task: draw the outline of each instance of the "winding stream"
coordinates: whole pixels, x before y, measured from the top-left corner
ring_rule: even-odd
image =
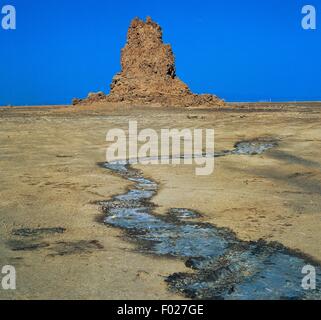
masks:
[[[170,289],[192,299],[321,299],[321,290],[306,291],[301,286],[303,277],[302,268],[308,264],[315,266],[317,270],[317,276],[321,274],[321,267],[303,255],[292,251],[277,243],[255,242],[247,242],[239,240],[232,231],[209,224],[198,222],[199,213],[185,208],[172,208],[166,216],[158,216],[154,211],[155,206],[151,200],[157,193],[158,185],[155,181],[145,178],[142,172],[133,168],[128,161],[121,161],[110,163],[104,163],[103,167],[134,183],[133,187],[124,194],[113,197],[110,201],[105,201],[101,203],[106,216],[104,220],[105,224],[125,231],[129,239],[135,241],[142,252],[163,256],[175,257],[183,260],[188,268],[193,269],[189,272],[173,274],[166,279]],[[216,157],[238,155],[254,155],[261,154],[277,145],[275,142],[266,142],[252,141],[238,143],[233,151],[225,151],[212,155]],[[317,278],[317,284],[321,285],[321,279]]]

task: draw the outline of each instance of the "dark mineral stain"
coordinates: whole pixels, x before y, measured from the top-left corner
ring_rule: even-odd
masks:
[[[67,230],[65,229],[60,227],[57,227],[53,228],[39,228],[35,229],[27,228],[16,229],[12,231],[12,233],[14,236],[25,237],[37,237],[46,235],[57,234],[62,234]]]
[[[171,289],[193,299],[321,299],[321,290],[305,291],[301,286],[303,277],[302,268],[309,264],[315,266],[318,276],[317,283],[321,283],[320,275],[321,271],[319,264],[304,256],[275,243],[241,241],[229,230],[208,224],[194,222],[200,215],[190,209],[174,208],[169,211],[167,216],[159,216],[153,212],[154,206],[151,200],[158,190],[157,182],[145,178],[141,172],[132,168],[125,160],[111,163],[106,163],[102,166],[110,170],[135,184],[127,193],[113,197],[112,200],[101,203],[106,215],[104,222],[107,225],[123,229],[127,233],[128,238],[138,243],[144,252],[162,256],[169,256],[184,259],[187,267],[193,269],[194,273],[180,273],[169,276],[166,281]],[[260,154],[276,146],[276,142],[262,141],[247,141],[236,144],[234,150],[222,152],[212,156],[243,155],[253,155]]]
[[[48,247],[49,247],[49,244],[47,243],[41,242],[41,243],[30,241],[13,240],[9,240],[7,243],[7,244],[11,249],[13,251],[34,251]]]
[[[79,240],[81,241],[66,242],[62,241],[56,243],[49,249],[55,252],[49,256],[63,256],[70,255],[87,253],[91,253],[96,250],[100,250],[104,248],[103,245],[101,245],[99,241],[95,240]]]

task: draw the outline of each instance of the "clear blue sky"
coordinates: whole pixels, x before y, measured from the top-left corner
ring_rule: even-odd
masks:
[[[125,45],[127,29],[132,18],[136,16],[143,18],[149,15],[164,28],[164,41],[172,44],[176,56],[178,76],[190,86],[192,90],[198,93],[214,93],[229,101],[282,100],[321,100],[321,0],[206,0],[168,0],[162,1],[140,0],[132,1],[88,0],[0,0],[0,7],[6,4],[15,5],[17,10],[17,30],[13,31],[0,30],[0,105],[66,104],[74,97],[85,97],[89,91],[109,91],[109,85],[114,74],[120,70],[120,49]],[[304,4],[313,4],[317,10],[317,30],[304,31],[301,27],[301,10]]]

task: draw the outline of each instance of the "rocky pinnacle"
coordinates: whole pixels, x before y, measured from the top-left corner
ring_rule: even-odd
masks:
[[[90,93],[87,99],[81,100],[76,99],[74,104],[82,103],[107,102],[122,102],[140,105],[150,105],[157,104],[167,106],[224,106],[224,102],[215,96],[207,94],[203,95],[193,94],[185,83],[178,78],[176,74],[175,59],[172,48],[169,44],[164,44],[162,28],[149,17],[145,21],[135,18],[131,23],[127,35],[127,42],[121,53],[121,72],[115,75],[110,86],[110,94],[106,95],[102,93]]]

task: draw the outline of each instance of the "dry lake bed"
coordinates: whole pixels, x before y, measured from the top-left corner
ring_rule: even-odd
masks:
[[[11,265],[15,267],[17,276],[16,291],[0,290],[0,299],[175,299],[204,298],[243,299],[280,298],[299,299],[320,298],[321,282],[315,292],[302,292],[300,286],[301,269],[308,263],[320,270],[321,252],[321,104],[315,103],[295,104],[253,104],[231,105],[225,109],[147,108],[98,106],[94,107],[28,107],[0,108],[0,266]],[[127,129],[129,120],[136,120],[140,129],[151,128],[157,131],[163,128],[194,128],[215,129],[215,151],[235,150],[236,143],[247,141],[272,141],[274,146],[258,154],[240,154],[236,152],[215,158],[215,172],[207,176],[196,176],[194,165],[147,165],[125,166],[123,171],[104,165],[107,145],[106,132],[113,128]]]

